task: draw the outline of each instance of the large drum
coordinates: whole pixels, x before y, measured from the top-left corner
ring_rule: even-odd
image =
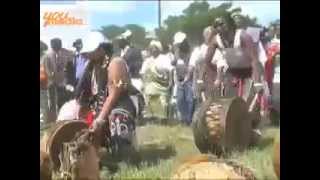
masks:
[[[245,167],[233,161],[224,160],[222,159],[218,159],[212,156],[208,155],[202,155],[198,156],[192,157],[184,161],[175,171],[171,179],[180,180],[188,179],[201,180],[206,179],[210,180],[217,179],[225,180],[229,179],[246,180],[252,180],[256,179],[251,169]]]
[[[99,180],[99,158],[98,158],[96,146],[94,146],[94,140],[95,136],[91,134],[88,130],[88,125],[83,121],[72,120],[68,121],[61,121],[54,125],[43,137],[40,144],[40,157],[49,157],[52,172],[45,172],[42,174],[53,174],[53,178],[56,179],[71,178],[74,180],[86,179],[95,180]],[[46,168],[40,167],[41,170]]]
[[[196,146],[197,146],[201,153],[206,153],[210,152],[220,156],[224,151],[236,149],[241,151],[248,147],[251,142],[252,138],[252,123],[249,117],[247,104],[242,98],[238,97],[231,98],[209,99],[201,105],[199,109],[194,114],[192,127]]]

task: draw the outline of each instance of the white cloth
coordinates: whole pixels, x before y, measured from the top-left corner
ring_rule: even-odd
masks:
[[[173,53],[169,52],[170,53],[165,54],[170,60],[171,63],[174,59],[174,57]]]
[[[126,53],[130,47],[128,44],[122,51],[121,49],[121,57],[123,57]]]
[[[96,79],[96,75],[95,71],[96,71],[94,67],[93,69],[91,81],[91,91],[92,95],[96,95],[98,92],[98,87]]]
[[[267,60],[267,56],[264,48],[263,47],[262,43],[260,42],[259,41],[258,48],[258,56],[259,60],[262,64],[264,67]]]
[[[156,63],[156,67],[159,69],[163,69],[169,71],[170,71],[174,68],[171,63],[171,59],[168,56],[161,54],[156,58],[155,63]]]
[[[257,43],[261,40],[260,39],[261,28],[252,27],[248,27],[246,30],[246,33],[251,36],[253,41],[255,42],[253,43]]]
[[[208,47],[206,44],[202,44],[200,47],[196,47],[193,51],[190,58],[189,65],[190,66],[195,67],[197,62],[205,59],[206,54]]]
[[[280,83],[280,66],[274,68],[276,69],[273,71],[275,71],[274,74],[273,83]]]
[[[83,46],[83,47],[82,51],[85,52],[89,52],[93,51],[98,47],[100,43],[104,42],[108,42],[109,40],[106,39],[102,34],[103,33],[97,32],[91,32],[84,38],[83,43],[84,41]]]
[[[280,39],[279,39],[276,37],[274,37],[271,41],[271,43],[276,43],[280,45]]]
[[[61,107],[61,108],[58,115],[57,121],[71,120],[75,120],[79,119],[79,116],[80,106],[76,100],[72,100],[67,102]]]
[[[240,29],[237,29],[235,35],[233,47],[236,48],[240,48],[241,46],[241,34],[242,34],[244,30]]]
[[[181,32],[177,32],[174,36],[174,40],[173,44],[175,45],[176,44],[182,43],[186,38],[187,37],[185,33]]]
[[[155,64],[156,68],[160,70],[161,69],[168,71],[170,71],[174,68],[171,64],[171,59],[166,55],[161,54],[156,58],[152,57],[152,56],[146,59],[142,66],[141,71],[140,69],[140,74],[144,74],[148,68],[150,68],[152,64]]]
[[[152,40],[149,45],[150,46],[156,46],[161,52],[163,50],[162,45],[160,41]]]
[[[226,60],[224,56],[224,48],[225,48],[222,42],[222,40],[219,34],[217,35],[216,36],[216,40],[218,44],[218,48],[216,48],[215,53],[211,61],[212,64],[217,65],[217,68],[223,68],[223,71],[226,72],[229,67]]]
[[[142,65],[142,67],[140,71],[140,74],[145,74],[146,72],[146,71],[154,61],[154,58],[153,57],[150,57],[146,58]]]

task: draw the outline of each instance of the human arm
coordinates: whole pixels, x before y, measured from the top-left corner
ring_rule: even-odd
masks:
[[[105,101],[103,105],[102,109],[97,119],[102,120],[107,119],[108,116],[119,98],[127,88],[127,84],[129,79],[128,74],[125,63],[120,57],[115,57],[110,63],[108,69],[108,87],[107,85],[108,91],[108,96]]]

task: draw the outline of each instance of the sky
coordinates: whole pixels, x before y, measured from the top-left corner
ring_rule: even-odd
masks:
[[[138,24],[146,28],[147,31],[153,30],[154,28],[158,27],[158,1],[153,1],[80,1],[76,2],[48,1],[42,1],[40,4],[40,32],[49,36],[56,34],[57,30],[58,29],[50,30],[50,34],[48,29],[44,30],[42,18],[44,12],[50,10],[79,8],[80,7],[84,9],[86,13],[82,16],[87,20],[88,24],[86,27],[82,27],[82,31],[78,34],[85,34],[85,32],[91,29],[100,29],[101,26],[113,24],[121,26],[128,24]],[[233,7],[241,7],[243,14],[247,14],[252,17],[257,17],[259,23],[263,25],[267,25],[272,21],[276,19],[280,19],[280,1],[233,1]],[[162,22],[170,15],[180,15],[185,8],[193,1],[161,1],[162,12]],[[211,7],[213,6],[217,6],[226,1],[208,1]],[[66,36],[70,38],[77,35],[71,32],[75,30],[69,27],[71,35]],[[67,34],[67,28],[60,28],[59,30],[65,34]]]

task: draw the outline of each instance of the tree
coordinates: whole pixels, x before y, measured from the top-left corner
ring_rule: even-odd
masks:
[[[181,31],[186,33],[191,44],[191,45],[195,45],[199,44],[202,40],[202,32],[205,27],[212,25],[213,21],[218,17],[224,17],[231,21],[230,17],[231,13],[236,12],[241,12],[241,8],[237,7],[232,9],[232,3],[223,3],[216,7],[211,7],[207,1],[195,1],[190,4],[187,8],[183,10],[183,14],[179,16],[169,16],[164,22],[164,26],[160,29],[156,29],[156,34],[161,41],[167,43],[172,42],[173,37],[176,32]],[[252,18],[246,15],[244,18],[245,24],[249,26],[258,26],[256,22],[257,22],[256,18]]]
[[[133,44],[140,48],[144,48],[146,45],[146,37],[145,39],[146,33],[145,28],[141,26],[134,24],[129,24],[124,26],[124,29],[127,29],[131,31],[132,33],[132,38],[131,40]]]
[[[122,27],[121,27],[114,25],[107,25],[109,26],[105,26],[101,27],[101,28],[100,32],[107,38],[111,40],[113,40],[122,33],[124,32],[124,28]]]

